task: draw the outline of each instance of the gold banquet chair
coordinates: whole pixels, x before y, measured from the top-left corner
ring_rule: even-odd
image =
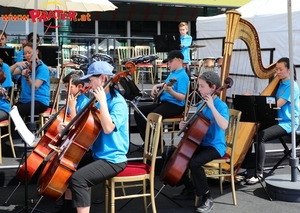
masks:
[[[151,83],[154,84],[153,70],[153,66],[151,62],[147,62],[149,63],[138,63],[136,66],[136,74],[137,72],[135,79],[135,83],[138,84],[139,80],[139,78],[140,72],[147,73],[149,73],[149,77],[151,78]],[[135,46],[135,56],[146,56],[150,55],[151,51],[151,50],[150,46]]]
[[[105,212],[108,213],[108,209],[109,193],[110,191],[110,205],[111,213],[115,213],[115,201],[123,199],[130,199],[143,197],[144,205],[144,212],[147,212],[147,197],[151,198],[152,213],[156,213],[155,196],[154,182],[155,174],[155,170],[156,158],[158,147],[159,141],[162,116],[158,114],[154,113],[150,113],[147,117],[146,133],[143,156],[143,162],[134,162],[132,161],[128,162],[126,168],[120,173],[116,176],[105,181]],[[142,192],[134,194],[125,194],[124,192],[126,188],[132,188],[134,187],[142,187]],[[123,189],[123,194],[119,196],[116,196],[116,189]],[[149,185],[150,192],[146,192]],[[116,185],[116,183],[120,183],[122,185]]]
[[[12,152],[14,158],[16,158],[16,156],[13,142],[12,138],[11,129],[10,123],[11,125],[11,119],[9,114],[9,118],[6,120],[0,121],[0,164],[2,164],[2,149],[1,151],[2,145],[2,138],[9,137],[9,140]],[[10,93],[10,106],[12,106],[14,98],[14,85],[13,83]],[[2,135],[2,128],[7,128],[8,133]]]
[[[234,154],[236,145],[237,137],[239,129],[239,124],[242,112],[234,109],[229,109],[229,114],[230,114],[228,127],[226,131],[226,154],[221,158],[216,159],[206,164],[204,167],[206,174],[207,177],[214,177],[219,178],[219,181],[220,193],[223,194],[223,187],[222,182],[223,184],[224,177],[230,177],[232,193],[233,203],[235,205],[237,205],[235,187],[235,182],[234,159]],[[225,164],[223,163],[230,164],[230,167],[228,171],[226,171],[222,170],[222,164]],[[196,207],[198,202],[198,197],[196,197],[195,203]]]
[[[135,55],[135,51],[134,47],[130,46],[121,46],[117,48],[118,59],[119,69],[120,72],[124,70],[125,66],[125,64],[122,64],[122,61],[125,59],[133,58]],[[135,73],[134,74],[135,76]]]

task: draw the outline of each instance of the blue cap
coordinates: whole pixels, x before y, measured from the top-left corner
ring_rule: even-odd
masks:
[[[111,76],[113,75],[112,70],[113,72],[114,67],[107,62],[105,61],[97,61],[93,63],[89,66],[89,67],[86,75],[80,78],[80,80],[86,81],[89,77],[96,75],[104,74],[105,75]]]

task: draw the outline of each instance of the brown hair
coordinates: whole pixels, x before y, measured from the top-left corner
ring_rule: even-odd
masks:
[[[3,30],[0,30],[0,36],[2,34],[5,38],[7,38],[7,35],[5,31],[3,32]],[[2,33],[3,33],[3,34]]]
[[[180,22],[178,26],[178,28],[182,27],[186,27],[188,30],[188,23],[186,22]]]

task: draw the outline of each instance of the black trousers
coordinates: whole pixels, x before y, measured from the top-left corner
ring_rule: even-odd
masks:
[[[163,119],[166,118],[168,118],[182,114],[184,110],[184,106],[179,106],[175,104],[168,102],[162,102],[159,104],[154,104],[146,105],[138,107],[145,117],[147,117],[149,113],[153,112],[162,115]],[[134,117],[136,122],[137,128],[143,141],[145,141],[145,137],[146,125],[147,121],[140,115],[136,112],[134,112]]]
[[[92,152],[89,152],[84,155],[78,166],[78,171],[74,172],[70,179],[70,183],[69,187],[72,193],[72,201],[73,207],[85,207],[90,206],[91,200],[89,192],[89,187],[94,186],[101,183],[110,178],[115,176],[122,171],[123,171],[126,166],[127,162],[115,164],[101,159],[95,161],[92,157]]]
[[[177,186],[184,185],[185,185],[186,188],[191,189],[191,181],[192,180],[194,187],[197,196],[201,196],[206,193],[209,189],[209,185],[208,184],[206,175],[203,166],[207,163],[213,160],[221,157],[219,153],[214,147],[208,146],[198,146],[198,147],[189,162],[188,167],[190,169],[191,173],[191,179],[190,179],[186,171],[182,177],[179,181],[177,185]],[[168,150],[162,154],[163,159],[165,159],[165,165],[169,159],[172,155],[175,150],[174,146]]]
[[[277,125],[272,125],[274,126],[271,126],[258,132],[258,139],[257,143],[258,147],[258,153],[256,153],[258,158],[256,159],[258,160],[257,165],[257,172],[261,174],[263,173],[263,170],[266,156],[265,149],[265,142],[276,139],[280,138],[288,134],[281,126]],[[255,141],[256,139],[256,135],[254,139]],[[247,155],[249,153],[248,151]]]

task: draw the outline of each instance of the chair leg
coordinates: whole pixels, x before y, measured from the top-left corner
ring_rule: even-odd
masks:
[[[220,194],[223,194],[223,184],[222,186],[223,182],[223,177],[221,176],[220,175],[219,180]],[[222,163],[219,163],[219,175],[223,174],[222,173]]]
[[[235,182],[234,178],[235,180],[234,175],[235,177],[234,171],[233,164],[230,170],[231,176],[230,174],[231,181],[231,185],[232,197],[233,203],[236,207],[237,204],[236,199],[235,188],[235,184],[234,180]]]
[[[105,189],[105,213],[108,213],[108,209],[109,207],[108,205],[109,201],[108,203],[109,199],[109,195],[108,197],[109,191],[109,186],[110,188],[109,184],[110,184],[109,180],[106,180],[105,183],[105,187],[104,185]]]
[[[8,129],[9,133],[9,136],[8,134],[9,138],[9,139],[11,147],[12,153],[14,158],[16,158],[16,155],[13,142],[10,130],[10,126],[8,126],[9,130]],[[1,139],[0,142],[1,144]]]
[[[111,213],[115,213],[115,182],[111,181],[110,184],[110,192],[111,196],[109,197],[111,197],[110,201],[111,205],[110,204],[111,209]]]
[[[158,212],[156,210],[155,195],[154,183],[154,179],[153,177],[150,181],[150,194],[151,200],[152,212],[154,213]]]
[[[147,197],[145,195],[147,192],[147,185],[146,187],[147,183],[146,180],[141,181],[143,182],[143,194],[144,194],[143,198],[144,208],[144,212],[147,213]]]

